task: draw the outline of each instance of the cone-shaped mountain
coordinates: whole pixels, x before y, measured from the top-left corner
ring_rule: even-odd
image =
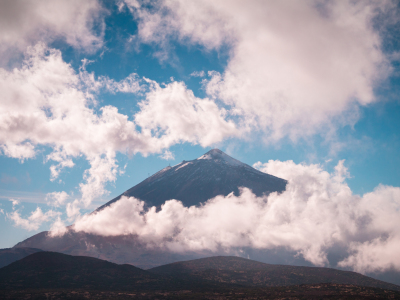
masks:
[[[222,195],[226,196],[232,192],[236,195],[239,195],[239,187],[246,187],[250,189],[258,196],[266,195],[272,192],[284,192],[287,181],[282,179],[259,171],[231,157],[218,149],[213,149],[198,158],[190,161],[185,161],[172,167],[166,167],[107,203],[98,209],[100,210],[114,202],[119,200],[121,196],[134,197],[143,200],[150,206],[159,206],[169,199],[176,199],[182,201],[185,206],[197,205],[210,199],[218,195]]]
[[[174,199],[182,201],[185,206],[197,205],[219,195],[227,195],[232,192],[238,195],[240,187],[247,187],[259,196],[273,192],[280,192],[284,191],[287,181],[259,171],[229,156],[217,149],[213,149],[197,159],[183,162],[175,166],[165,168],[125,192],[98,209],[99,210],[120,199],[122,195],[132,196],[145,201],[148,206],[159,206],[167,200]],[[158,249],[150,249],[133,237],[119,236],[105,236],[89,234],[84,232],[75,232],[71,227],[67,234],[60,237],[51,237],[45,232],[39,233],[19,243],[15,247],[27,247],[38,248],[43,250],[61,252],[66,254],[90,256],[104,259],[118,263],[126,263],[145,268],[157,266],[175,261],[192,259],[201,257],[203,255],[195,253],[183,254],[168,252]]]

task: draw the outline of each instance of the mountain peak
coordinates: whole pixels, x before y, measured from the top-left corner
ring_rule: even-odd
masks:
[[[267,195],[272,192],[281,192],[285,190],[286,184],[286,180],[258,171],[250,166],[235,159],[218,149],[213,149],[196,159],[188,161],[184,161],[172,167],[169,166],[161,170],[107,203],[99,208],[98,211],[118,200],[123,196],[133,197],[146,201],[146,205],[159,207],[168,200],[173,199],[182,201],[185,206],[199,205],[219,195],[225,196],[233,192],[237,197],[240,193],[240,188],[243,187],[249,188],[257,196]]]
[[[197,160],[211,160],[224,163],[232,166],[236,166],[245,165],[245,164],[231,157],[222,151],[216,148],[209,151],[203,155],[196,159]]]

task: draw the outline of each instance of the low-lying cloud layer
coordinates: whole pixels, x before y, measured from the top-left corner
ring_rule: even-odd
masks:
[[[221,196],[209,200],[200,207],[186,207],[178,200],[167,200],[158,212],[155,207],[145,210],[143,201],[125,197],[99,212],[82,217],[74,226],[74,230],[106,236],[112,236],[133,234],[150,247],[161,247],[174,252],[199,251],[203,250],[228,252],[236,248],[274,249],[281,248],[296,252],[315,265],[320,266],[329,266],[328,254],[340,249],[344,258],[337,265],[341,267],[349,267],[359,272],[383,271],[393,267],[400,270],[397,250],[400,242],[400,187],[379,186],[373,192],[360,196],[353,194],[345,181],[348,172],[341,161],[337,166],[334,173],[330,174],[317,165],[298,165],[292,162],[270,161],[264,164],[256,164],[260,169],[289,180],[287,190],[281,194],[274,193],[266,197],[257,198],[249,189],[243,189],[240,196],[229,195],[225,197]]]

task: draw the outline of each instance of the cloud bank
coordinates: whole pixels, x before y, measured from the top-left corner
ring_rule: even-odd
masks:
[[[232,194],[225,197],[221,196],[208,200],[205,204],[199,207],[186,207],[178,200],[167,200],[158,212],[154,206],[146,210],[143,201],[125,197],[99,212],[83,216],[74,226],[74,230],[106,236],[128,235],[133,234],[150,247],[161,247],[174,252],[196,251],[207,250],[217,252],[248,247],[258,249],[273,249],[284,248],[297,253],[313,264],[319,266],[331,266],[328,258],[328,254],[340,249],[343,259],[338,263],[338,267],[348,267],[359,272],[383,271],[392,268],[400,270],[400,263],[397,250],[400,242],[400,235],[398,229],[400,225],[400,188],[387,186],[378,186],[373,192],[360,196],[353,194],[344,179],[349,175],[341,160],[332,174],[323,170],[320,165],[310,165],[296,164],[291,161],[270,161],[264,164],[258,163],[258,168],[271,174],[285,178],[289,181],[286,191],[281,194],[273,193],[266,197],[256,197],[249,189],[243,189],[241,195],[237,197]]]
[[[373,26],[375,17],[388,14],[394,4],[388,1],[245,1],[219,1],[205,0],[192,2],[179,0],[157,1],[150,9],[148,4],[133,0],[125,0],[126,4],[139,22],[138,40],[146,44],[160,45],[164,57],[169,55],[171,40],[188,45],[199,45],[208,50],[219,50],[226,45],[229,50],[228,64],[223,73],[211,72],[211,78],[203,82],[209,96],[230,106],[230,113],[240,117],[242,128],[264,132],[265,141],[273,142],[287,136],[293,140],[318,133],[327,133],[340,126],[354,123],[358,118],[358,106],[375,102],[374,88],[392,72],[389,62],[382,50],[382,39],[378,30]]]

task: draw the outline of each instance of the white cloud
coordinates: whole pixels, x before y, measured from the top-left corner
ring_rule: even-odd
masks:
[[[69,197],[69,195],[64,191],[60,192],[56,192],[48,193],[46,196],[46,200],[47,204],[51,206],[58,207],[64,205]]]
[[[201,71],[196,71],[190,74],[190,76],[195,77],[203,77],[205,76],[205,72],[203,70]]]
[[[393,4],[389,1],[279,1],[215,1],[211,0],[193,1],[172,0],[159,2],[149,10],[148,5],[140,6],[137,1],[125,1],[139,22],[138,38],[145,43],[157,43],[168,50],[169,40],[177,40],[186,44],[199,44],[208,49],[220,49],[224,44],[230,47],[228,64],[223,74],[212,72],[212,77],[205,86],[208,94],[231,106],[230,113],[240,116],[243,128],[264,131],[266,141],[274,141],[287,136],[294,140],[317,133],[330,133],[335,127],[354,123],[358,118],[358,105],[366,105],[376,100],[373,90],[376,85],[387,77],[391,70],[388,59],[381,50],[381,37],[373,25],[373,18],[379,14],[388,15]]]
[[[94,92],[95,93],[103,92],[104,91],[114,93],[135,93],[144,92],[145,88],[142,84],[142,80],[141,80],[136,73],[132,73],[122,80],[118,82],[115,81],[106,76],[101,76],[96,79],[94,72],[87,72],[86,67],[89,64],[95,62],[84,59],[82,61],[82,66],[80,67],[79,78],[83,87],[88,92],[87,96],[91,98],[93,97],[90,93]]]
[[[165,160],[174,160],[175,158],[174,154],[170,151],[169,150],[165,150],[163,154],[159,157]]]
[[[270,161],[264,164],[259,163],[258,167],[275,175],[287,178],[289,182],[286,191],[281,194],[273,193],[267,197],[258,198],[247,189],[243,190],[240,196],[219,196],[198,207],[186,207],[178,200],[167,200],[158,212],[155,207],[145,210],[143,201],[125,197],[99,212],[83,216],[74,226],[75,230],[107,236],[133,234],[150,247],[164,247],[171,251],[178,252],[208,250],[217,252],[246,247],[258,249],[286,249],[296,252],[312,263],[319,266],[330,265],[328,254],[341,247],[346,249],[344,253],[347,257],[338,265],[350,267],[360,272],[366,272],[383,270],[394,267],[400,271],[400,262],[396,251],[400,238],[398,230],[400,223],[400,188],[381,186],[372,192],[361,197],[353,194],[344,180],[348,173],[341,160],[338,164],[336,170],[331,174],[323,170],[320,165],[299,165],[292,162]]]
[[[105,182],[116,181],[117,170],[117,166],[115,158],[115,151],[106,155],[89,157],[89,161],[91,166],[90,169],[86,170],[84,176],[86,182],[80,184],[80,188],[82,195],[82,201],[87,208],[94,199],[108,193],[104,188]]]
[[[62,221],[60,217],[58,216],[56,220],[52,225],[48,234],[50,237],[54,237],[61,236],[68,232],[68,229]]]
[[[68,202],[66,206],[66,210],[67,216],[69,221],[73,221],[80,216],[80,207],[82,207],[82,205],[81,201],[78,200],[80,199],[75,199],[75,200],[69,203]]]
[[[163,148],[167,148],[177,143],[184,142],[198,143],[204,147],[214,144],[228,137],[236,136],[239,134],[234,122],[226,119],[226,112],[223,108],[219,108],[215,102],[207,98],[203,99],[195,97],[192,91],[187,89],[184,83],[173,81],[162,88],[155,82],[150,81],[152,86],[150,90],[146,95],[146,100],[139,103],[140,110],[135,116],[135,123],[141,127],[144,134],[150,136],[152,132],[155,132],[155,136],[159,138],[159,142]]]
[[[121,92],[124,93],[137,93],[145,90],[144,89],[140,84],[140,81],[137,74],[133,73],[127,77],[119,82],[115,82],[115,81],[106,77],[103,77],[99,78],[99,82],[103,85],[105,89],[113,93]]]
[[[0,47],[1,59],[9,57],[15,49],[24,52],[27,46],[36,44],[39,41],[46,42],[50,42],[56,39],[63,39],[69,44],[79,49],[83,49],[87,51],[92,51],[97,49],[102,45],[104,30],[104,22],[102,18],[105,12],[97,0],[80,1],[74,0],[49,1],[45,0],[39,0],[34,2],[21,0],[0,1]]]
[[[352,267],[355,271],[362,272],[378,272],[393,269],[400,270],[400,260],[398,255],[398,251],[400,244],[399,220],[400,208],[400,189],[396,187],[383,186],[381,185],[372,192],[364,195],[360,203],[360,207],[365,207],[368,212],[368,218],[370,221],[365,227],[364,231],[369,235],[369,239],[359,239],[351,242],[349,247],[351,255],[338,264],[344,267]]]
[[[63,168],[73,166],[73,158],[85,154],[91,165],[91,169],[85,173],[85,182],[80,185],[82,196],[82,205],[88,205],[93,197],[99,196],[105,193],[104,186],[105,182],[115,179],[116,166],[115,155],[116,151],[136,153],[140,150],[144,152],[152,150],[150,145],[146,145],[146,140],[141,140],[133,123],[128,120],[127,116],[119,114],[115,107],[108,106],[100,108],[100,114],[88,106],[93,104],[93,95],[87,93],[85,84],[69,65],[63,61],[59,51],[48,48],[41,43],[28,50],[25,62],[21,68],[8,71],[0,68],[0,86],[2,90],[2,100],[0,104],[0,144],[5,155],[21,159],[34,157],[35,153],[35,147],[39,145],[51,146],[55,150],[47,156],[48,160],[57,161],[58,165],[51,166],[51,180],[56,179]],[[145,149],[137,149],[141,146]]]
[[[30,143],[28,142],[17,144],[19,145],[13,144],[8,144],[6,141],[4,144],[0,146],[0,148],[3,151],[4,155],[15,158],[19,159],[22,163],[25,159],[30,158],[34,158],[35,156],[34,146]]]
[[[56,217],[60,217],[61,213],[50,210],[45,213],[38,207],[37,208],[37,209],[31,213],[31,215],[27,218],[22,218],[19,212],[18,211],[14,211],[10,213],[7,213],[7,217],[13,221],[15,225],[23,228],[30,231],[39,229],[40,225],[45,222],[49,221]]]
[[[12,201],[13,210],[15,207],[16,206],[20,204],[20,201],[15,199],[9,199],[11,203]]]

